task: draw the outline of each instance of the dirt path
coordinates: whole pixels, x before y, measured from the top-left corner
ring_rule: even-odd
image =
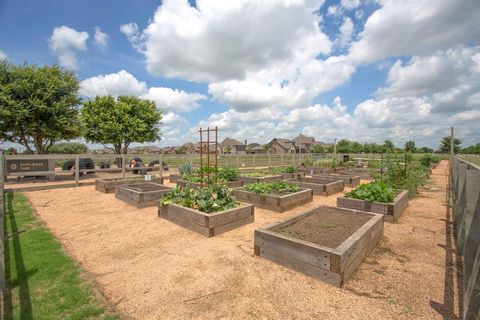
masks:
[[[341,290],[253,255],[253,233],[254,229],[319,204],[336,205],[336,196],[325,197],[315,196],[314,203],[281,214],[255,208],[255,223],[237,229],[214,238],[208,239],[157,217],[156,208],[136,209],[115,199],[115,195],[96,192],[92,186],[67,189],[40,191],[26,193],[36,209],[39,216],[62,242],[65,248],[81,265],[86,271],[93,275],[111,304],[124,318],[147,319],[390,319],[455,319],[458,312],[457,301],[452,300],[456,289],[454,267],[445,248],[452,244],[446,240],[446,211],[444,205],[447,162],[442,162],[432,175],[433,187],[424,191],[412,201],[397,224],[385,223],[385,239]]]

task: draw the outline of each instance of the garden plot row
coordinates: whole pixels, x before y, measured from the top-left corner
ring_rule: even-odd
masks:
[[[382,237],[384,220],[394,223],[408,204],[408,191],[398,190],[392,202],[384,203],[341,197],[337,198],[337,207],[319,206],[290,218],[255,230],[254,237],[254,254],[321,280],[338,287],[342,286],[375,247]],[[139,208],[158,204],[158,213],[159,217],[186,228],[207,237],[212,237],[247,224],[254,222],[254,206],[280,212],[311,202],[314,194],[329,195],[343,190],[345,184],[356,184],[357,177],[341,175],[334,177],[329,175],[309,178],[302,174],[285,181],[270,183],[252,183],[232,190],[234,205],[226,209],[214,212],[185,206],[183,202],[163,201],[165,195],[171,193],[171,189],[160,184],[164,181],[152,182],[131,181],[121,182],[115,181],[116,197]],[[203,189],[198,185],[193,188],[181,188],[180,198],[184,199],[185,192],[197,192],[193,198],[201,197]],[[228,190],[227,183],[224,187],[216,185],[208,194],[212,198],[216,198],[224,190]],[[278,193],[257,193],[257,188],[280,188]],[[180,179],[176,185],[185,186]],[[108,188],[96,188],[101,191]]]

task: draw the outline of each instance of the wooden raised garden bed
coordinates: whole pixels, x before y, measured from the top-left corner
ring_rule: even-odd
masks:
[[[142,208],[150,206],[157,206],[160,198],[166,193],[170,191],[171,188],[157,183],[149,182],[142,183],[118,186],[115,193],[116,198],[128,203],[138,208]]]
[[[197,188],[201,187],[201,184],[185,180],[182,180],[180,179],[176,181],[177,186],[180,187],[184,187],[188,185],[190,185],[191,188]],[[241,187],[243,186],[243,182],[240,180],[235,180],[237,181],[220,182],[220,184],[224,185],[230,188],[236,188]]]
[[[372,251],[383,236],[383,219],[381,215],[347,209],[324,206],[319,206],[283,221],[272,224],[263,228],[256,229],[254,239],[254,251],[255,255],[268,259],[274,262],[319,279],[340,288],[349,279],[368,254]]]
[[[301,188],[299,191],[293,193],[285,194],[273,194],[263,195],[241,189],[236,189],[232,191],[232,194],[237,200],[252,204],[257,207],[266,209],[278,212],[282,212],[313,201],[313,191],[310,189]]]
[[[233,229],[237,228],[243,225],[254,222],[254,206],[249,204],[244,204],[240,207],[218,212],[210,213],[206,213],[175,204],[169,204],[164,206],[159,206],[158,213],[159,217],[196,232],[207,237],[212,237]]]
[[[297,185],[304,188],[308,188],[313,190],[313,194],[316,195],[329,196],[336,193],[344,191],[344,184],[342,180],[336,179],[312,178],[307,177],[305,178],[289,180],[285,181],[286,183],[293,184]]]
[[[262,182],[273,182],[280,181],[284,178],[283,177],[282,175],[265,175],[267,176],[258,177],[240,176],[240,180],[242,181],[244,185],[249,184],[257,183]]]
[[[172,183],[178,182],[176,181],[180,179],[180,175],[178,174],[170,174],[169,177],[169,181]]]
[[[330,179],[342,180],[345,186],[351,187],[355,187],[359,185],[361,180],[360,176],[356,175],[333,174],[332,174],[325,174],[320,175],[316,175],[312,178]]]
[[[131,184],[141,183],[145,183],[145,180],[143,176],[139,177],[123,179],[121,177],[109,178],[97,178],[95,181],[95,190],[106,193],[114,193],[117,186]],[[156,177],[152,176],[151,182],[163,184],[163,177]]]
[[[303,172],[298,172],[294,173],[282,173],[281,175],[283,180],[287,180],[294,179],[303,178],[305,177],[305,173]]]
[[[384,203],[368,201],[357,199],[342,197],[337,198],[337,207],[347,208],[352,209],[381,214],[383,214],[386,222],[396,222],[402,213],[408,205],[409,198],[409,194],[408,190],[398,190],[393,202],[389,203]]]

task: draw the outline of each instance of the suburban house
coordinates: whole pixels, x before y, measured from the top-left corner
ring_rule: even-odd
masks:
[[[258,143],[249,143],[246,148],[246,152],[249,154],[258,154],[267,153],[267,150],[265,145],[262,145]]]
[[[315,141],[314,137],[308,137],[302,134],[301,134],[292,140],[294,144],[296,153],[312,153],[313,151],[313,146],[315,145]]]
[[[196,153],[196,151],[195,144],[191,142],[186,142],[188,143],[185,143],[181,146],[185,149],[185,153],[189,154]]]
[[[228,138],[227,136],[220,144],[220,150],[222,154],[245,154],[246,152],[246,145],[234,139]]]
[[[156,146],[136,146],[131,149],[131,153],[136,154],[145,154],[143,153],[152,154],[160,154],[162,151],[162,149]]]
[[[295,147],[294,143],[290,139],[278,138],[274,138],[267,144],[268,148],[268,153],[271,154],[282,154],[295,153]]]

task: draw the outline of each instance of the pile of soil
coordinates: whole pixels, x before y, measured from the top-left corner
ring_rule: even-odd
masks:
[[[325,207],[306,217],[291,224],[273,230],[273,231],[302,240],[311,242],[331,248],[336,248],[362,226],[370,220],[370,215],[359,213],[346,213],[337,209]]]

